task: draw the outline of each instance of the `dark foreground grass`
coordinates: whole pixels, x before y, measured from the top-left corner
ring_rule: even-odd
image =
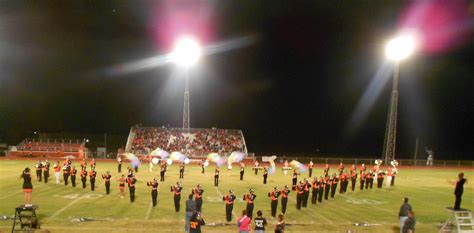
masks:
[[[135,203],[129,203],[128,190],[124,200],[119,197],[116,163],[99,162],[97,166],[98,174],[96,191],[90,191],[89,182],[87,189],[54,184],[54,178],[47,184],[34,181],[33,203],[39,205],[38,214],[43,232],[180,232],[184,229],[184,203],[192,187],[199,183],[203,185],[204,191],[203,217],[208,225],[203,228],[203,232],[238,232],[234,219],[230,225],[225,225],[225,204],[220,200],[232,188],[239,199],[234,206],[234,213],[238,215],[245,207],[245,203],[241,199],[250,187],[254,188],[257,196],[254,212],[261,209],[269,222],[268,228],[272,233],[275,220],[270,215],[270,199],[266,194],[275,186],[291,185],[291,175],[284,176],[281,171],[269,178],[268,184],[263,185],[261,172],[257,177],[248,167],[243,181],[239,180],[238,172],[236,168],[230,172],[222,169],[219,188],[213,186],[213,168],[209,167],[204,175],[200,173],[200,167],[193,165],[187,166],[183,183],[184,187],[181,204],[181,212],[175,213],[170,186],[178,180],[178,165],[171,165],[166,175],[166,182],[160,183],[157,207],[151,208],[150,190],[145,183],[154,177],[159,178],[158,168],[152,172],[148,171],[148,165],[142,166],[137,174],[137,198]],[[300,211],[296,211],[295,192],[291,193],[287,212],[285,217],[288,225],[287,232],[344,232],[350,229],[356,232],[398,232],[398,211],[403,197],[409,197],[417,218],[417,232],[437,232],[439,224],[449,218],[445,208],[454,204],[453,187],[446,179],[454,180],[460,170],[456,168],[436,169],[418,169],[402,167],[396,181],[396,187],[350,192],[343,195],[336,194],[335,200],[323,201],[322,205],[311,205]],[[22,182],[19,177],[23,169],[27,166],[34,169],[35,161],[0,160],[0,215],[13,216],[15,207],[23,203]],[[472,182],[466,184],[462,207],[474,210]],[[105,195],[104,181],[98,176],[110,169],[113,177],[111,195]],[[2,220],[0,224],[0,232],[11,232],[12,220]],[[90,217],[97,220],[89,222],[74,222],[73,219],[81,217]],[[357,222],[366,222],[372,225],[367,227],[353,226]],[[464,171],[468,180],[472,179],[472,168]],[[322,169],[318,167],[313,174],[322,175]],[[278,211],[282,210],[279,202]]]

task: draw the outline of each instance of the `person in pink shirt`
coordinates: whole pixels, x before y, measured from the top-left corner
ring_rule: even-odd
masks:
[[[242,215],[241,217],[237,219],[237,225],[239,229],[239,233],[248,233],[250,232],[251,222],[251,218],[250,218],[246,215],[247,211],[245,210],[242,211]]]

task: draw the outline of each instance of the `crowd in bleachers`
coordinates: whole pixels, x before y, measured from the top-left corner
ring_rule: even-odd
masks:
[[[76,140],[74,140],[74,142],[67,140],[58,141],[54,140],[50,140],[32,141],[26,140],[17,145],[15,150],[20,151],[53,151],[74,152],[78,152],[82,145],[81,143]]]
[[[240,130],[219,129],[194,129],[184,130],[180,128],[150,127],[141,127],[137,126],[132,128],[132,134],[134,136],[131,142],[130,152],[139,155],[144,155],[148,154],[156,148],[160,148],[166,151],[171,152],[177,151],[189,155],[205,155],[212,153],[226,154],[235,151],[245,151],[245,145],[242,133]]]

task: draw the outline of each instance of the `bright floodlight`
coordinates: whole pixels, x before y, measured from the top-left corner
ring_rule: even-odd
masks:
[[[416,43],[415,37],[411,35],[402,35],[396,37],[388,42],[385,50],[387,58],[391,60],[399,61],[407,58],[408,57],[415,51]]]
[[[201,55],[201,50],[199,45],[197,41],[196,41],[191,38],[187,37],[179,40],[176,42],[174,50],[171,55],[173,61],[180,65],[189,66],[190,66],[196,63],[199,59]]]

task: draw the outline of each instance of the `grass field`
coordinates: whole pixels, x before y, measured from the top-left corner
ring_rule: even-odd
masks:
[[[171,193],[169,187],[178,180],[178,165],[171,165],[166,175],[166,182],[160,183],[157,207],[151,208],[150,190],[145,183],[155,177],[159,178],[158,168],[152,173],[148,171],[148,166],[142,166],[136,176],[138,180],[135,203],[130,203],[128,195],[123,199],[119,198],[117,166],[114,162],[99,162],[97,165],[98,175],[96,191],[90,191],[89,182],[87,189],[54,184],[54,176],[47,184],[34,181],[33,203],[39,206],[37,213],[43,232],[182,232],[184,228],[184,203],[192,187],[199,183],[203,185],[204,191],[203,217],[208,225],[203,227],[203,232],[238,232],[234,220],[231,225],[225,225],[225,205],[221,200],[222,195],[232,188],[239,199],[234,206],[234,213],[238,214],[245,208],[245,204],[241,199],[250,187],[254,188],[257,195],[254,212],[261,209],[269,222],[268,230],[272,233],[275,220],[270,215],[270,199],[266,195],[274,186],[291,185],[291,175],[284,176],[280,169],[274,176],[270,175],[268,184],[263,185],[261,171],[257,177],[248,167],[246,171],[244,181],[240,181],[236,167],[232,172],[222,169],[219,188],[213,186],[213,168],[209,167],[204,175],[200,173],[200,167],[193,165],[187,166],[183,183],[184,187],[181,204],[181,212],[175,213]],[[416,232],[438,232],[438,224],[449,218],[445,208],[454,204],[453,186],[445,180],[455,180],[460,169],[456,168],[415,169],[402,167],[396,181],[396,187],[349,192],[343,195],[337,194],[334,200],[323,201],[322,205],[308,205],[308,208],[297,211],[295,193],[291,193],[285,218],[287,223],[287,232],[345,232],[350,229],[355,232],[398,232],[398,211],[403,197],[409,197],[417,218]],[[19,177],[23,169],[27,166],[34,169],[35,161],[0,160],[0,215],[13,216],[15,207],[23,203],[22,182]],[[470,183],[466,184],[462,204],[462,208],[474,209],[472,184],[473,170],[470,168],[464,171]],[[113,178],[111,195],[105,195],[104,181],[98,176],[107,170],[111,170]],[[12,220],[0,220],[0,232],[11,232]],[[91,217],[97,220],[89,222],[73,222],[72,219],[80,217]],[[352,226],[356,222],[367,222],[375,225],[367,227]],[[319,176],[323,173],[320,166],[312,173]],[[33,170],[32,178],[36,178]]]

